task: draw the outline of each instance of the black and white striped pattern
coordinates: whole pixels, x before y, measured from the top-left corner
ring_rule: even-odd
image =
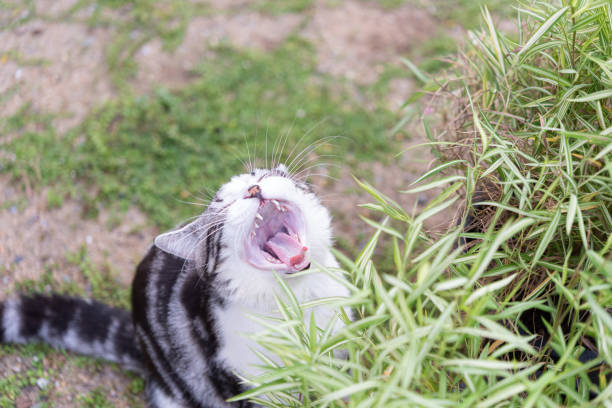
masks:
[[[113,308],[99,302],[55,295],[50,296],[38,295],[27,296],[22,295],[17,298],[6,300],[0,304],[0,316],[1,320],[0,341],[7,343],[26,343],[36,341],[44,342],[56,347],[64,348],[82,354],[98,357],[124,365],[135,370],[142,370],[141,354],[136,342],[130,314],[124,310]]]
[[[215,274],[211,270],[203,280],[201,269],[195,267],[195,262],[186,262],[153,246],[139,266],[133,284],[132,301],[134,325],[145,357],[144,362],[150,375],[147,391],[151,405],[162,407],[170,401],[181,407],[251,407],[247,402],[229,404],[224,401],[244,390],[236,376],[218,359],[220,342],[216,327],[214,309],[223,309],[224,303]],[[220,232],[208,236],[205,247],[207,263],[217,265],[220,261]]]

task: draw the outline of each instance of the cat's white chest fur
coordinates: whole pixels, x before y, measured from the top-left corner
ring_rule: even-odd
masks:
[[[265,307],[258,308],[254,305],[246,305],[238,303],[231,303],[215,311],[219,324],[217,328],[221,342],[220,358],[239,374],[247,376],[256,376],[263,371],[261,367],[262,363],[253,350],[259,351],[277,363],[282,364],[274,354],[266,350],[250,337],[253,334],[262,332],[266,328],[251,317],[254,316],[260,317],[267,316],[280,318],[280,314],[274,311],[277,307],[271,296],[270,301]],[[315,299],[345,297],[349,295],[346,287],[336,280],[324,273],[320,272],[307,277],[299,282],[293,282],[292,289],[299,302],[303,303]],[[334,331],[344,326],[341,320],[337,315],[338,309],[331,306],[322,305],[304,311],[304,323],[309,326],[312,312],[314,314],[315,322],[319,328],[325,329],[330,322],[334,325]]]
[[[261,364],[258,358],[252,350],[263,351],[263,348],[250,338],[249,336],[262,330],[262,326],[247,315],[257,313],[252,310],[248,310],[243,306],[234,304],[222,309],[217,309],[216,313],[219,324],[218,331],[220,336],[221,344],[220,353],[218,357],[238,373],[242,375],[257,375],[262,371],[255,366]]]

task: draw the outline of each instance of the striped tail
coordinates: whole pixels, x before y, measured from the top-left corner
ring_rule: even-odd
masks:
[[[130,369],[142,371],[141,353],[137,343],[130,312],[93,301],[56,295],[47,296],[43,295],[22,295],[16,299],[10,299],[0,303],[0,343],[26,343],[40,341],[57,348],[64,348],[85,355],[97,357],[123,365]]]

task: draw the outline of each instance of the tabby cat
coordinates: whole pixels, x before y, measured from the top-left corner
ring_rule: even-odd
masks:
[[[147,377],[146,396],[149,407],[253,407],[248,401],[229,403],[225,401],[246,389],[238,376],[256,374],[259,360],[253,350],[264,351],[245,335],[261,329],[249,314],[276,315],[275,295],[282,293],[276,276],[280,276],[302,302],[317,298],[347,296],[347,289],[337,278],[316,270],[317,266],[336,267],[337,263],[329,249],[331,244],[330,216],[308,185],[292,178],[283,165],[270,170],[260,169],[234,177],[220,189],[206,210],[193,222],[158,236],[137,269],[132,288],[132,313],[93,301],[60,296],[26,295],[0,302],[0,342],[23,343],[41,341],[81,353],[101,357],[140,371]],[[342,325],[333,309],[321,306],[311,311],[319,326]],[[311,273],[291,275],[312,267]]]

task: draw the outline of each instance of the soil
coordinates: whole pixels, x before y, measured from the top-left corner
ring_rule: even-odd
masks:
[[[290,34],[300,35],[310,40],[316,48],[319,71],[350,79],[357,84],[374,82],[382,72],[384,63],[392,61],[426,38],[432,30],[433,20],[428,14],[408,5],[388,11],[368,2],[354,0],[339,2],[317,1],[314,7],[299,14],[280,14],[271,16],[242,10],[243,0],[224,1],[212,0],[209,6],[220,11],[218,15],[192,18],[181,46],[171,52],[163,49],[161,42],[154,40],[143,45],[137,54],[138,72],[133,88],[140,93],[150,92],[153,85],[183,86],[193,78],[192,72],[199,62],[210,56],[209,46],[223,41],[245,48],[269,50],[277,46]],[[85,246],[94,264],[101,268],[109,268],[120,283],[129,286],[134,268],[158,231],[148,226],[145,215],[132,207],[117,224],[116,214],[104,209],[96,220],[82,218],[82,203],[74,199],[65,200],[59,208],[49,208],[46,190],[25,193],[16,190],[5,177],[0,177],[0,202],[9,204],[0,207],[0,269],[2,282],[0,298],[9,292],[16,281],[35,278],[51,266],[56,280],[83,282],[76,267],[66,262],[66,254]],[[0,92],[15,90],[1,106],[3,116],[12,113],[26,102],[39,112],[62,114],[54,121],[60,133],[80,123],[90,109],[118,95],[106,69],[106,46],[113,35],[113,27],[92,28],[77,19],[66,23],[60,18],[37,18],[13,29],[0,31]],[[60,353],[49,353],[45,366],[56,370],[51,385],[50,398],[59,406],[76,406],[76,396],[102,386],[114,406],[128,406],[129,402],[123,397],[129,378],[107,364],[96,370],[66,362],[68,357]],[[425,148],[417,154],[406,154],[385,164],[378,163],[366,169],[372,173],[376,185],[405,208],[419,210],[434,197],[435,192],[413,196],[398,193],[431,165],[432,159]],[[355,204],[371,201],[355,184],[346,168],[335,183],[319,179],[319,191],[335,216],[336,234],[357,243],[369,234],[358,216],[361,212]],[[391,109],[398,109],[415,86],[407,79],[398,79],[391,83],[388,104]],[[41,0],[36,3],[36,12],[51,17],[61,17],[77,0]],[[0,357],[0,373],[25,365],[16,356]],[[30,386],[19,398],[18,406],[33,406],[38,390]],[[443,228],[449,224],[450,215],[441,215],[429,222],[428,229]],[[422,138],[415,129],[413,138],[404,144],[418,143]],[[0,22],[12,16],[0,15]]]
[[[16,94],[8,100],[2,109],[5,114],[15,113],[25,102],[31,103],[34,109],[41,112],[61,113],[62,117],[56,124],[60,133],[65,130],[81,122],[85,115],[92,107],[113,96],[113,88],[105,68],[105,43],[110,40],[109,29],[90,28],[83,24],[75,23],[31,21],[10,31],[0,31],[0,53],[9,52],[17,53],[18,58],[4,59],[0,65],[0,93],[16,86]]]
[[[370,83],[375,81],[384,68],[382,64],[395,61],[401,56],[427,38],[434,25],[433,19],[426,13],[409,4],[392,10],[384,10],[375,4],[358,1],[345,1],[340,4],[318,1],[312,19],[303,34],[315,44],[317,52],[319,70],[337,76],[342,76],[358,83]]]
[[[156,233],[155,229],[148,226],[146,217],[137,208],[131,208],[124,214],[115,214],[103,208],[96,219],[83,219],[83,206],[78,200],[67,200],[58,208],[49,208],[46,190],[23,194],[19,192],[10,184],[5,176],[0,176],[0,200],[5,203],[15,203],[0,211],[0,271],[3,271],[0,298],[8,292],[14,282],[37,278],[43,270],[53,269],[55,279],[59,282],[74,281],[78,282],[82,280],[78,268],[66,261],[66,254],[75,253],[83,246],[87,247],[87,252],[93,263],[100,268],[109,269],[116,280],[126,287],[130,285],[135,266],[146,251]]]

